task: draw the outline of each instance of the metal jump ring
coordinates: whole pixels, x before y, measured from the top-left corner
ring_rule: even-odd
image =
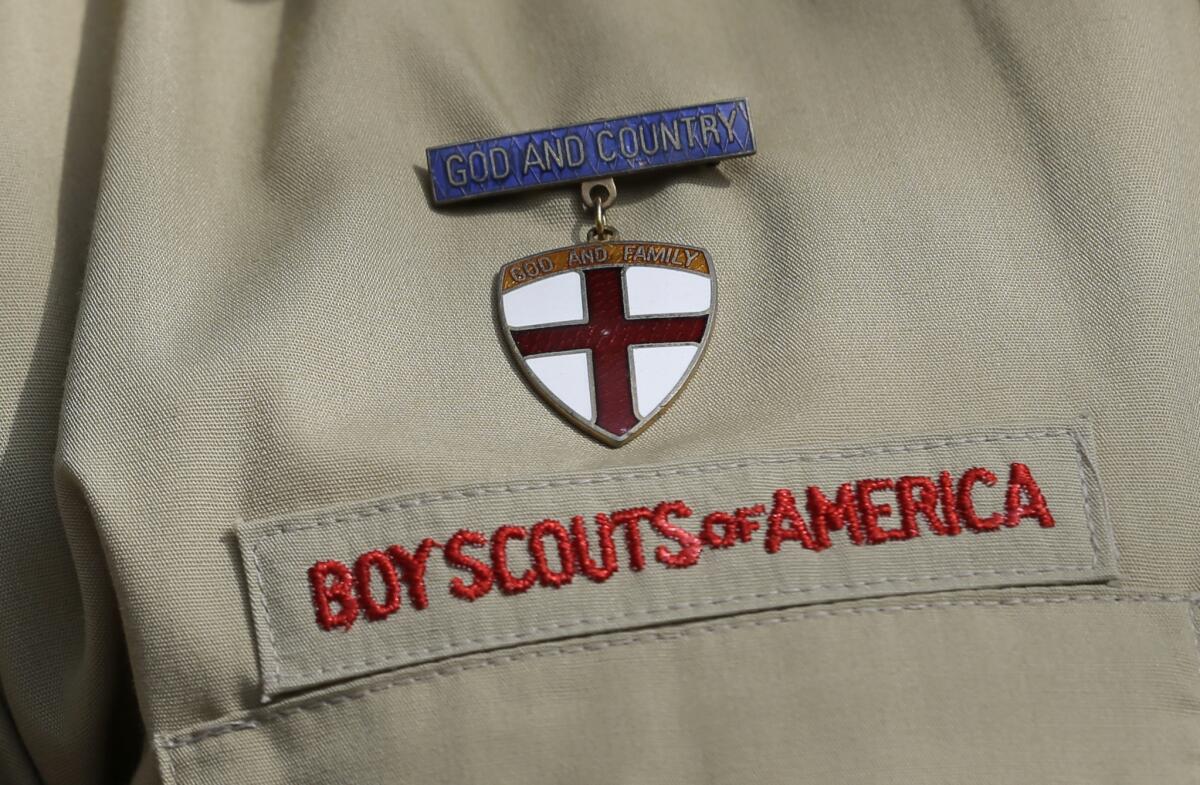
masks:
[[[618,231],[607,223],[605,215],[605,209],[612,206],[616,196],[616,187],[611,177],[600,180],[585,181],[581,186],[583,205],[592,209],[594,218],[594,226],[587,231],[587,238],[589,242],[609,240],[618,237]]]
[[[605,223],[602,228],[598,227],[592,227],[588,229],[587,236],[588,242],[592,242],[612,240],[619,238],[619,233],[616,228]]]
[[[603,198],[593,198],[594,227],[589,234],[594,232],[596,236],[603,237],[607,232],[608,228],[605,219],[603,203]]]

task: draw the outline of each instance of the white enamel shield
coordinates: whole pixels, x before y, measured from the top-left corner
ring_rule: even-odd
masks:
[[[663,243],[615,241],[574,246],[531,256],[506,265],[498,277],[497,306],[501,328],[516,363],[536,391],[580,429],[612,446],[623,445],[647,427],[679,393],[701,358],[712,329],[716,302],[715,279],[708,253],[698,248]]]

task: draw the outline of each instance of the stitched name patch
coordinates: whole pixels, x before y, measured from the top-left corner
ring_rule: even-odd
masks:
[[[243,524],[239,536],[254,620],[265,695],[468,652],[544,640],[751,610],[842,599],[950,589],[1103,581],[1116,577],[1112,541],[1083,426],[909,441],[824,452],[785,452],[585,475],[545,477],[390,499],[321,513]]]

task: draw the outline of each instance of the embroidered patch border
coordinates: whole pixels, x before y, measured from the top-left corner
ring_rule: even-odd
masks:
[[[1002,432],[818,453],[776,453],[742,459],[468,488],[402,498],[319,515],[246,524],[238,531],[252,599],[265,694],[473,651],[675,620],[840,599],[943,589],[1105,581],[1115,577],[1115,553],[1083,425],[1063,428]],[[621,614],[597,613],[612,601],[582,599],[619,585]],[[604,518],[625,537],[580,537],[581,528],[599,532]],[[881,557],[906,548],[873,547],[895,542],[920,550],[910,556]],[[821,560],[839,530],[838,550],[855,554]],[[971,489],[993,493],[976,511]],[[962,552],[923,543],[963,542]],[[738,554],[754,551],[756,562],[740,563]],[[900,525],[884,528],[878,520],[889,516]],[[1050,482],[1039,507],[1043,476]]]

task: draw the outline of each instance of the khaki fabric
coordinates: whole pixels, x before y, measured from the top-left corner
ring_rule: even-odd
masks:
[[[108,125],[109,89],[116,43],[116,9],[108,4],[0,2],[0,565],[0,711],[0,783],[78,783],[129,778],[130,761],[141,744],[112,582],[95,526],[82,503],[56,504],[53,463],[64,375],[92,227]]]
[[[531,649],[378,678],[336,695],[321,694],[259,718],[257,727],[170,740],[169,782],[331,782],[350,775],[356,783],[481,782],[519,776],[535,782],[828,782],[849,783],[1194,782],[1197,764],[1194,722],[1183,720],[1200,708],[1196,679],[1196,633],[1187,602],[1163,597],[1079,597],[998,599],[997,597],[761,615]],[[305,753],[308,745],[318,745],[324,754]]]
[[[1191,595],[1199,590],[1200,412],[1200,7],[1190,0],[1046,2],[394,2],[18,3],[0,3],[1,164],[3,412],[0,778],[16,783],[441,782],[1192,782],[1200,778],[1200,670]],[[265,707],[249,597],[239,558],[239,525],[374,499],[791,450],[834,450],[928,435],[1047,427],[1087,417],[1096,465],[1115,540],[1119,578],[1084,586],[953,591],[742,614],[492,651],[321,685]],[[616,451],[590,441],[553,414],[514,373],[493,326],[493,275],[505,262],[581,239],[588,223],[570,187],[436,211],[426,201],[425,146],[743,94],[751,101],[759,154],[716,167],[623,180],[611,218],[627,237],[702,245],[711,253],[721,289],[717,328],[698,373],[672,408],[637,441]]]

